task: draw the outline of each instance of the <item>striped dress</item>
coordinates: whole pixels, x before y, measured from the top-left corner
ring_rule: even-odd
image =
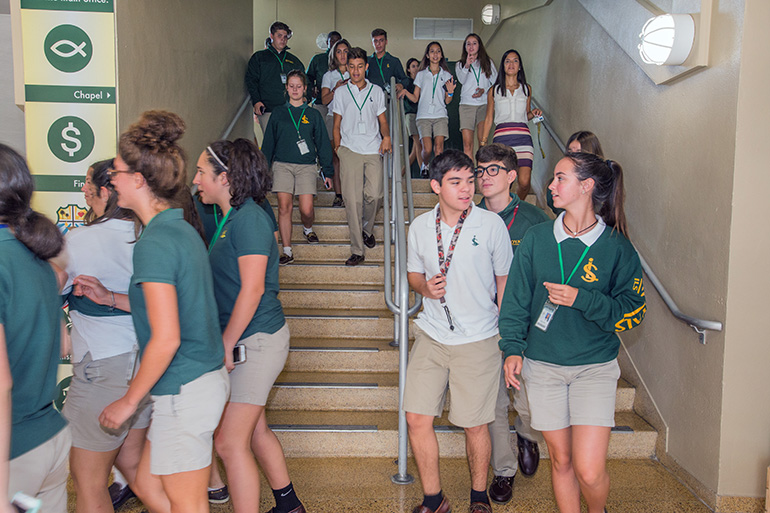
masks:
[[[506,90],[506,96],[502,95],[496,86],[494,94],[495,110],[494,120],[496,127],[492,142],[504,144],[513,148],[516,152],[519,166],[531,168],[533,163],[534,148],[528,124],[527,111],[527,102],[528,98],[523,91],[523,87],[521,85],[512,93]]]

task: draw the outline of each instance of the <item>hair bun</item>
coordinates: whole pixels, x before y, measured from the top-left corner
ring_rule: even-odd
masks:
[[[164,151],[175,145],[176,141],[181,138],[185,130],[185,124],[181,117],[174,113],[160,110],[145,111],[138,121],[130,126],[127,133],[136,145],[145,147],[153,151]]]

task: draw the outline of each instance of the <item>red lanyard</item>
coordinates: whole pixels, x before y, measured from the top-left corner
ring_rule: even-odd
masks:
[[[460,232],[464,222],[468,214],[469,208],[463,211],[458,220],[450,242],[448,251],[445,256],[442,238],[440,207],[437,207],[436,216],[436,231],[439,267],[441,274],[446,277]],[[444,295],[440,299],[440,303],[443,307],[449,324],[450,330],[454,331],[455,328]]]
[[[515,209],[514,207],[513,215],[510,221],[507,226],[508,231],[510,231],[512,224],[513,224],[516,217],[519,206],[520,205],[516,205]]]

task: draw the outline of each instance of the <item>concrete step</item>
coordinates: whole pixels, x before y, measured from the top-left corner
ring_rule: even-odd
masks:
[[[293,263],[286,266],[287,268],[306,263],[314,264],[323,263],[327,263],[342,264],[351,254],[349,239],[343,243],[334,243],[327,241],[322,241],[318,244],[307,244],[303,237],[302,243],[292,244],[292,250],[295,260]],[[382,264],[384,260],[384,253],[383,244],[379,243],[372,249],[366,248],[365,260],[365,264]],[[394,252],[391,248],[391,256]],[[283,281],[281,285],[283,288]]]
[[[365,340],[380,339],[388,339],[392,340],[394,323],[393,318],[369,316],[370,317],[342,316],[286,316],[292,337],[330,339],[342,341],[339,345],[356,345],[350,344],[350,340],[361,339]]]
[[[314,229],[321,243],[350,244],[350,232],[347,224],[333,224],[319,225],[314,225]],[[303,234],[303,230],[301,225],[292,225],[292,245],[308,244]],[[382,224],[374,226],[373,234],[377,243],[382,245],[384,233]]]
[[[329,288],[363,288],[382,287],[384,282],[384,270],[382,265],[372,264],[365,262],[356,266],[344,266],[344,260],[327,264],[315,263],[309,264],[293,263],[279,268],[279,281],[281,288],[304,286],[308,288],[318,286],[329,286]]]
[[[340,340],[317,338],[302,338],[292,336],[289,356],[283,371],[290,372],[391,372],[398,369],[398,350],[389,345],[393,338],[374,339]]]
[[[314,226],[321,224],[346,224],[346,218],[345,209],[341,208],[325,207],[314,207],[315,219]],[[297,207],[292,210],[292,223],[299,225],[301,222],[301,216]],[[376,224],[382,224],[383,220],[383,210],[380,210],[376,217]],[[430,210],[430,208],[415,208],[415,216],[419,215]],[[277,218],[277,209],[273,209]]]
[[[287,457],[397,457],[397,414],[393,412],[312,412],[294,410],[278,411],[267,409],[267,420],[282,443]],[[632,412],[617,412],[615,416],[616,427],[611,434],[608,457],[612,459],[650,459],[654,454],[657,432],[641,418]],[[449,423],[445,415],[435,420],[436,430],[441,457],[465,458],[465,437],[463,432]],[[542,443],[540,449],[543,458],[548,458],[547,447]]]
[[[378,288],[366,290],[338,290],[317,288],[319,289],[282,289],[279,296],[286,313],[297,310],[308,309],[314,310],[327,308],[346,309],[353,311],[387,310],[382,289]]]

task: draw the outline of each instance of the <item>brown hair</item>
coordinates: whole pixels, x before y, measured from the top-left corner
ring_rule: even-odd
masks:
[[[574,163],[574,171],[580,182],[590,178],[594,180],[594,186],[592,194],[592,199],[595,211],[602,217],[606,224],[617,230],[627,237],[627,228],[624,207],[625,192],[624,190],[623,171],[619,163],[611,160],[606,160],[591,153],[577,152],[570,152],[565,155]]]
[[[466,48],[466,43],[469,38],[474,37],[477,41],[479,46],[478,55],[478,59],[481,70],[488,79],[492,74],[492,69],[491,62],[480,36],[474,33],[470,33],[465,39],[463,43],[462,52],[460,61],[464,66],[468,57],[468,55]]]
[[[340,65],[336,57],[336,50],[339,45],[345,45],[348,49],[349,53],[351,49],[349,42],[345,39],[340,39],[333,45],[329,54],[328,63],[328,68],[330,71],[337,70]]]
[[[581,147],[581,151],[587,153],[591,153],[601,158],[604,158],[604,156],[602,148],[598,138],[595,134],[589,131],[578,131],[570,136],[567,142],[567,149],[573,141],[578,141]]]
[[[426,46],[424,54],[422,59],[420,63],[419,70],[421,71],[429,68],[430,63],[429,54],[430,47],[434,44],[438,46],[441,52],[442,58],[439,62],[440,68],[446,71],[451,73],[448,68],[442,46],[438,41],[432,41]]]
[[[216,175],[227,172],[227,178],[230,184],[230,205],[234,207],[240,206],[249,198],[253,198],[256,203],[261,203],[272,188],[272,176],[266,158],[253,142],[243,138],[239,138],[232,142],[225,140],[215,141],[206,149],[207,161],[211,164]],[[215,152],[216,158],[210,152]]]
[[[518,161],[515,150],[511,147],[500,143],[494,143],[480,147],[475,156],[477,165],[482,163],[486,163],[496,161],[501,161],[509,171],[512,170],[518,172],[519,168]]]
[[[132,211],[122,208],[117,205],[117,194],[112,184],[109,176],[109,172],[113,166],[113,159],[108,159],[93,163],[89,168],[93,170],[92,173],[91,181],[99,196],[102,187],[107,189],[109,193],[104,212],[101,216],[97,216],[93,208],[89,208],[84,218],[84,222],[86,226],[103,222],[112,219],[120,219],[135,220]]]

